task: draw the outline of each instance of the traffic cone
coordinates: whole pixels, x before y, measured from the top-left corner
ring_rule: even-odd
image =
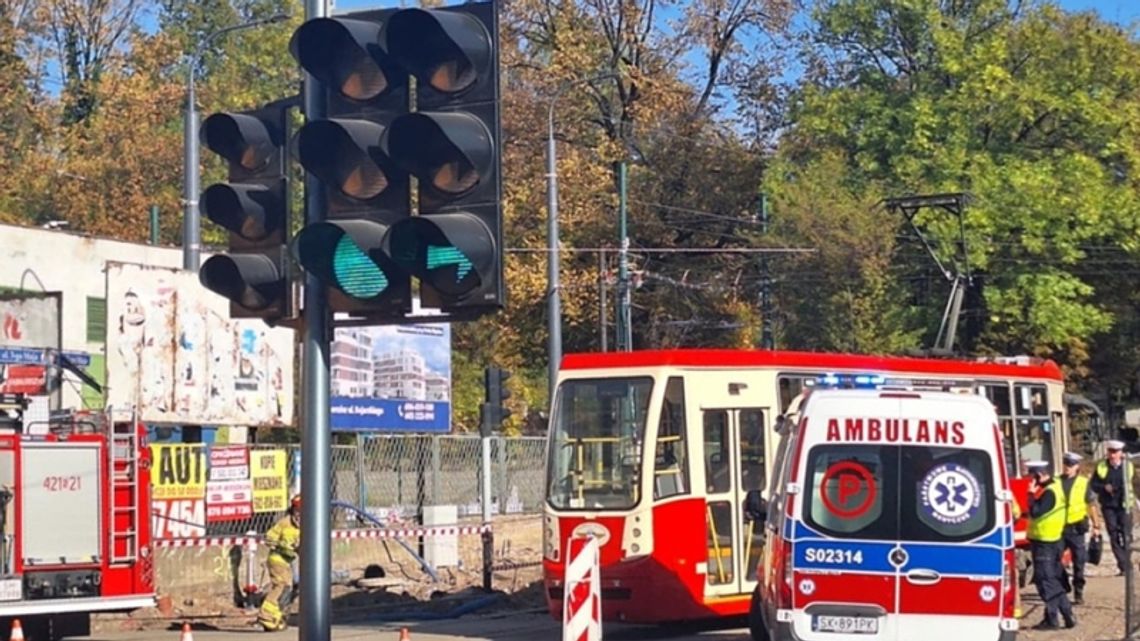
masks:
[[[410,635],[408,630],[406,627],[401,629],[400,636],[398,641],[411,641]]]
[[[180,637],[180,641],[193,641],[193,637],[191,629],[189,623],[184,623]]]
[[[21,624],[19,618],[13,620],[10,631],[10,641],[24,641],[25,637],[23,633]]]

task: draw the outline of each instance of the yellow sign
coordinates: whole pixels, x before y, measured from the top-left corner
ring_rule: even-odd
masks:
[[[151,445],[152,463],[151,469],[152,499],[156,500],[179,499],[201,499],[205,497],[207,474],[206,449],[201,445]]]
[[[253,509],[255,513],[274,512],[280,512],[286,510],[288,502],[287,491],[288,485],[287,481],[286,454],[285,450],[255,450],[250,452],[250,465],[253,488]]]

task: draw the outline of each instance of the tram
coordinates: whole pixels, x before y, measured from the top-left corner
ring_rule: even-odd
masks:
[[[955,360],[781,351],[687,350],[566,354],[561,365],[549,424],[543,528],[544,589],[551,616],[561,618],[566,547],[569,537],[591,535],[599,538],[603,621],[646,623],[698,620],[747,614],[766,528],[747,503],[767,497],[770,472],[776,468],[781,426],[794,414],[803,395],[818,386],[945,390],[984,395],[994,404],[1001,421],[1006,463],[1023,516],[1029,484],[1021,463],[1030,460],[1049,460],[1058,470],[1062,453],[1071,446],[1062,372],[1054,362],[1026,357],[974,360]],[[1024,515],[1017,526],[1019,547],[1026,545]]]

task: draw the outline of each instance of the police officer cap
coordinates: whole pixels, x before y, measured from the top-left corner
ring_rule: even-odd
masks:
[[[1114,450],[1124,450],[1124,443],[1119,440],[1108,440],[1106,443],[1106,448],[1111,451]]]
[[[1083,457],[1079,454],[1072,452],[1065,452],[1063,455],[1063,460],[1066,465],[1075,465],[1079,463],[1083,460]]]
[[[1045,461],[1037,460],[1032,461],[1027,461],[1025,464],[1026,469],[1031,472],[1047,471],[1049,467],[1049,463]]]

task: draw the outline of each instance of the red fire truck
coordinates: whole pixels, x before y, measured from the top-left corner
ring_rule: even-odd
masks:
[[[124,417],[110,412],[62,412],[41,423],[25,420],[29,400],[22,395],[0,395],[0,638],[7,638],[13,621],[18,618],[26,636],[37,640],[89,635],[92,613],[129,611],[155,605],[154,574],[149,520],[146,509],[149,504],[149,459],[143,426],[133,415]]]

